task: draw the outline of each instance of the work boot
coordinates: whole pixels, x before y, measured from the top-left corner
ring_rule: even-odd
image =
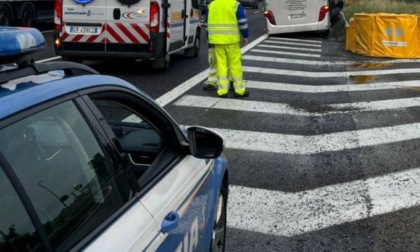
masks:
[[[206,91],[211,91],[216,90],[219,88],[215,85],[209,84],[205,84],[207,85],[204,85],[203,90]]]
[[[222,95],[218,95],[219,98],[228,98],[228,93]]]
[[[236,98],[248,97],[250,93],[248,92],[250,91],[245,91],[245,93],[241,95],[236,93],[235,91],[234,96]]]

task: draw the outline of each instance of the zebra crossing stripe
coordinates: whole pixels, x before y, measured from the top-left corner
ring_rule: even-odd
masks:
[[[420,205],[420,190],[418,186],[420,179],[420,167],[400,172],[389,174],[364,180],[360,180],[293,193],[266,190],[233,185],[230,185],[228,209],[229,216],[228,221],[228,227],[273,235],[290,237],[346,223],[360,220]]]
[[[302,65],[323,66],[346,66],[347,64],[346,62],[342,62],[338,61],[339,62],[319,61],[308,60],[290,59],[284,58],[268,57],[249,55],[245,55],[241,57],[244,60],[261,61],[266,62],[283,63],[291,65],[296,64]]]
[[[410,63],[418,63],[420,60],[417,62],[414,60],[400,60],[378,61],[368,61],[363,63],[359,63],[351,61],[325,61],[307,60],[291,59],[285,58],[267,57],[251,55],[245,55],[241,58],[245,60],[261,61],[278,63],[295,64],[305,65],[322,66],[344,66],[351,67],[357,64],[373,64],[378,63],[387,64]],[[254,52],[260,52],[256,49],[251,51]],[[264,51],[267,53],[273,53],[270,51]]]
[[[298,51],[315,52],[322,52],[322,49],[304,48],[299,47],[281,46],[271,45],[261,44],[256,47],[261,48],[267,48],[282,49]]]
[[[267,102],[221,98],[215,97],[196,96],[190,95],[185,95],[173,104],[179,106],[192,107],[207,108],[228,110],[254,112],[289,115],[306,116],[319,116],[335,114],[352,113],[371,111],[376,111],[396,109],[401,109],[413,107],[420,107],[420,97],[384,100],[352,103],[330,104],[323,104],[319,106],[322,108],[322,113],[310,112],[303,109],[296,109],[285,103]]]
[[[303,43],[295,42],[279,41],[268,40],[270,39],[266,40],[265,39],[264,43],[281,44],[286,45],[301,46],[314,47],[322,47],[322,45],[320,44],[313,44]]]
[[[247,80],[246,83],[246,87],[256,89],[262,89],[276,91],[284,91],[300,93],[318,93],[341,92],[364,91],[391,89],[414,88],[420,87],[420,81],[409,81],[387,82],[378,82],[376,83],[359,85],[355,84],[329,85],[305,85],[285,83],[269,82],[255,81]]]
[[[300,53],[290,52],[278,51],[268,50],[254,49],[250,51],[252,52],[263,53],[280,55],[291,56],[295,56],[311,58],[321,58],[321,54],[314,54]]]
[[[420,139],[420,123],[393,126],[351,131],[338,132],[326,134],[308,136],[287,134],[259,132],[216,128],[209,128],[217,132],[225,138],[225,144],[226,148],[255,151],[290,154],[304,155],[346,150],[405,141],[415,139]]]
[[[323,40],[321,39],[298,39],[290,38],[274,37],[270,37],[266,40],[270,40],[287,41],[297,42],[312,43],[317,43],[322,44]]]
[[[352,71],[342,72],[322,72],[300,71],[280,69],[266,68],[244,66],[242,71],[249,72],[267,74],[283,75],[304,77],[315,78],[321,78],[340,77],[361,76],[381,75],[400,74],[411,74],[420,72],[420,68],[393,69],[379,70]]]

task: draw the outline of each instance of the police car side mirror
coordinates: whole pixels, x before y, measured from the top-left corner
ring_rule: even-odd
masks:
[[[205,159],[218,157],[222,152],[224,147],[224,142],[223,137],[213,131],[210,130],[203,127],[194,126],[189,128],[188,128],[187,132],[189,144],[190,153],[194,156],[198,158],[203,158]]]

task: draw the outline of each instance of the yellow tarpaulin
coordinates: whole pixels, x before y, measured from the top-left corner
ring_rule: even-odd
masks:
[[[384,14],[355,14],[346,31],[346,49],[358,54],[369,56],[380,57],[403,58],[420,58],[420,16],[416,15],[396,14]]]

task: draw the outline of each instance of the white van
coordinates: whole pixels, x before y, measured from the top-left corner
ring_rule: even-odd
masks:
[[[265,0],[266,3],[264,15],[266,17],[267,25],[267,31],[269,35],[274,34],[302,32],[312,31],[321,32],[328,32],[330,27],[329,0]]]
[[[199,22],[198,9],[193,7],[191,0],[82,0],[56,0],[54,12],[55,34],[55,49],[57,54],[69,59],[80,60],[92,58],[104,58],[121,57],[152,60],[154,68],[169,68],[170,55],[183,50],[186,56],[197,57],[200,49],[200,37],[201,27]]]

